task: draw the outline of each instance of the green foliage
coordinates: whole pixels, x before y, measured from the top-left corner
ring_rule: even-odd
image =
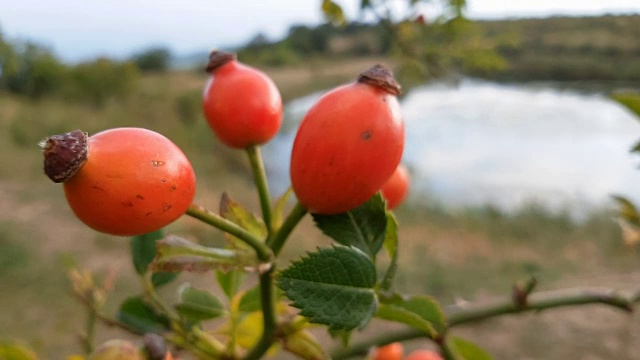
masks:
[[[313,214],[313,219],[322,232],[340,244],[347,246],[354,246],[370,256],[372,260],[381,248],[385,240],[387,225],[387,218],[385,208],[385,204],[380,194],[376,194],[367,202],[355,209],[346,213],[334,215],[325,215]]]
[[[618,204],[618,212],[617,216],[630,224],[640,227],[640,214],[634,204],[623,196],[616,195],[612,195],[613,200]]]
[[[71,98],[86,101],[98,107],[104,106],[109,100],[124,100],[131,94],[139,79],[139,73],[136,66],[130,62],[118,62],[104,58],[100,58],[95,60],[76,65],[71,71],[71,79],[73,86],[70,92]]]
[[[185,286],[180,292],[180,302],[175,307],[179,314],[186,320],[191,323],[196,324],[200,321],[217,318],[225,313],[224,307],[219,299],[209,292],[189,286]]]
[[[164,231],[161,229],[150,233],[137,236],[131,238],[131,252],[134,268],[139,275],[144,275],[148,270],[148,265],[152,262],[156,255],[156,242],[164,237]]]
[[[176,106],[176,111],[181,122],[186,125],[192,125],[202,119],[202,93],[199,89],[198,91],[184,93],[177,98],[175,102]]]
[[[0,88],[32,98],[38,98],[60,92],[63,88],[67,75],[67,69],[53,54],[49,49],[40,46],[33,43],[15,44],[0,42],[0,51]]]
[[[635,114],[640,117],[640,93],[632,92],[619,92],[611,95],[611,98],[618,102],[626,107]]]
[[[397,233],[398,225],[394,215],[390,212],[387,212],[387,223],[384,242],[383,245],[389,255],[390,263],[382,281],[380,286],[382,290],[387,291],[391,289],[393,280],[397,271],[399,254],[398,253],[398,235]]]
[[[238,305],[238,311],[245,313],[248,313],[258,311],[261,309],[261,299],[260,288],[256,286],[244,292]]]
[[[459,337],[451,337],[448,341],[449,346],[451,350],[455,355],[456,359],[463,360],[491,360],[494,358],[483,349],[477,345],[467,340],[463,339]]]
[[[220,203],[220,215],[226,219],[238,225],[252,234],[261,239],[265,238],[267,234],[266,226],[261,218],[260,218],[248,210],[243,206],[237,202],[233,201],[226,193],[223,193]],[[230,238],[234,244],[239,245],[243,243],[236,240],[229,234],[226,235]]]
[[[345,23],[346,21],[342,8],[332,0],[322,0],[322,10],[326,18],[333,23],[341,25]]]
[[[376,298],[373,288],[376,281],[376,272],[372,262],[366,254],[353,247],[336,246],[330,249],[321,249],[294,263],[280,273],[277,280],[278,285],[293,302],[293,306],[302,309],[300,313],[312,322],[326,325],[333,330],[349,330],[366,325],[374,314],[376,307]]]
[[[120,321],[133,331],[142,334],[149,332],[156,333],[160,333],[169,329],[169,320],[166,316],[159,313],[150,306],[140,297],[132,297],[125,300],[121,305],[116,317]]]
[[[34,352],[24,345],[14,342],[4,341],[0,341],[0,360],[37,360],[38,358]]]
[[[233,250],[213,248],[205,247],[175,236],[169,235],[157,243],[157,255],[154,261],[150,265],[151,270],[155,272],[173,272],[178,271],[199,272],[203,272],[215,269],[250,268],[256,268],[261,264],[256,255],[249,251],[241,249]]]
[[[216,278],[218,283],[229,300],[236,294],[241,283],[244,278],[244,274],[240,271],[236,270],[230,270],[224,271],[220,270],[216,270]]]
[[[137,236],[131,238],[131,255],[134,267],[138,274],[144,276],[147,272],[149,267],[156,255],[156,247],[157,241],[161,240],[164,236],[164,231],[161,229],[154,232]],[[152,275],[152,282],[154,286],[158,287],[169,283],[177,278],[178,273],[172,272],[158,272],[153,274]]]
[[[443,336],[447,326],[443,311],[436,300],[427,296],[404,296],[395,294],[390,296],[381,296],[380,304],[377,310],[376,317],[406,324],[423,332],[433,339]]]
[[[169,69],[172,56],[170,50],[164,47],[152,47],[133,56],[131,60],[138,68],[141,72],[164,72]]]

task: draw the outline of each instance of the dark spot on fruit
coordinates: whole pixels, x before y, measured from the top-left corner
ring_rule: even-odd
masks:
[[[144,200],[145,199],[143,195],[139,194],[138,195],[137,193],[136,198],[140,200]]]
[[[162,211],[163,213],[169,211],[171,209],[172,205],[165,203],[163,203],[162,206]]]
[[[100,191],[105,191],[105,189],[97,185],[93,185],[92,188],[92,189]]]
[[[366,141],[372,138],[372,132],[369,130],[366,131],[362,132],[360,135],[361,139]]]
[[[167,179],[163,178],[164,179],[161,179],[162,184],[163,183],[167,182]]]
[[[177,188],[177,186],[176,185],[172,185],[170,189],[171,192],[175,191]]]
[[[153,212],[148,212],[144,215],[146,216],[150,216],[152,213]]]
[[[126,202],[122,202],[122,205],[126,207],[132,207],[135,205],[130,201],[124,201]]]

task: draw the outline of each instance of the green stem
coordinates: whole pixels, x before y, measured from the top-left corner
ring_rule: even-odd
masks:
[[[267,227],[268,234],[273,233],[273,228],[271,212],[271,203],[266,174],[259,146],[253,145],[246,148],[246,150],[251,166],[255,184],[258,191],[263,218],[264,221]]]
[[[270,260],[272,257],[272,252],[262,241],[246,230],[240,227],[234,223],[213,212],[199,205],[192,204],[187,211],[186,214],[202,221],[236,237],[250,246],[255,250],[260,260]]]
[[[94,351],[95,333],[95,328],[96,322],[98,318],[97,311],[94,307],[91,306],[87,308],[88,313],[87,315],[86,328],[85,333],[83,337],[83,345],[86,356],[90,354]]]
[[[290,212],[285,220],[282,225],[274,235],[267,240],[267,244],[272,250],[275,255],[278,255],[287,239],[293,230],[301,220],[306,214],[307,210],[302,204],[298,202]]]
[[[263,332],[261,337],[251,351],[246,355],[245,360],[256,360],[261,358],[268,350],[275,340],[275,334],[277,326],[276,320],[275,297],[273,275],[275,268],[273,267],[260,275],[260,282],[261,304],[264,323]]]
[[[514,303],[511,298],[489,304],[484,303],[460,307],[454,307],[445,311],[448,322],[450,328],[456,326],[480,321],[504,315],[521,313],[561,307],[594,304],[605,304],[626,311],[632,311],[632,306],[634,302],[640,301],[640,296],[626,297],[610,289],[579,288],[563,290],[532,293],[524,306]],[[366,354],[371,347],[389,344],[389,343],[427,337],[424,332],[414,329],[406,329],[370,338],[345,349],[338,349],[332,353],[332,360],[345,359]]]

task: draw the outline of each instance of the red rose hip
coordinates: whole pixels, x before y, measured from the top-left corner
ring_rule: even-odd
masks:
[[[387,179],[392,175],[399,163],[404,149],[404,126],[397,97],[401,89],[390,72],[379,64],[361,74],[357,82],[341,86],[328,92],[308,111],[299,128],[292,149],[290,172],[293,189],[300,202],[312,213],[325,214],[335,214],[349,211],[362,204],[378,192]]]

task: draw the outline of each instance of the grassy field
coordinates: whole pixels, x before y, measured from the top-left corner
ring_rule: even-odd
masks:
[[[42,173],[42,159],[37,144],[45,136],[78,128],[91,132],[115,126],[142,126],[166,134],[182,147],[194,164],[198,178],[196,202],[216,210],[223,191],[258,212],[259,206],[251,185],[247,161],[242,154],[226,149],[213,138],[200,114],[198,100],[206,75],[193,72],[177,72],[169,74],[146,76],[128,101],[108,104],[102,108],[45,99],[37,103],[0,93],[0,275],[0,339],[12,338],[23,339],[45,359],[62,359],[67,354],[81,352],[75,335],[83,328],[84,313],[69,293],[65,273],[71,263],[104,275],[113,270],[118,273],[113,296],[107,304],[112,311],[122,299],[139,288],[128,257],[128,240],[92,232],[76,220],[65,203],[61,187],[50,182]],[[638,251],[623,246],[618,228],[607,209],[596,210],[579,223],[563,212],[554,213],[533,204],[509,215],[489,208],[453,210],[429,204],[399,209],[402,268],[396,285],[401,291],[432,294],[447,303],[509,296],[510,287],[514,281],[535,275],[544,289],[578,285],[608,286],[626,288],[634,285],[640,277]],[[462,329],[459,333],[487,346],[499,359],[634,358],[631,349],[640,340],[628,331],[638,331],[634,318],[591,308],[557,311],[514,319],[497,320]],[[288,99],[342,82],[381,59],[369,58],[328,67],[325,63],[268,71]],[[308,250],[330,244],[306,219],[290,240],[296,245],[285,248],[285,256],[293,259]],[[204,241],[221,241],[222,237],[189,217],[170,225],[169,231]],[[98,340],[125,335],[101,327]],[[199,283],[210,278],[181,275],[182,280]],[[176,300],[171,288],[161,293],[168,301]],[[579,353],[594,356],[572,357]]]

